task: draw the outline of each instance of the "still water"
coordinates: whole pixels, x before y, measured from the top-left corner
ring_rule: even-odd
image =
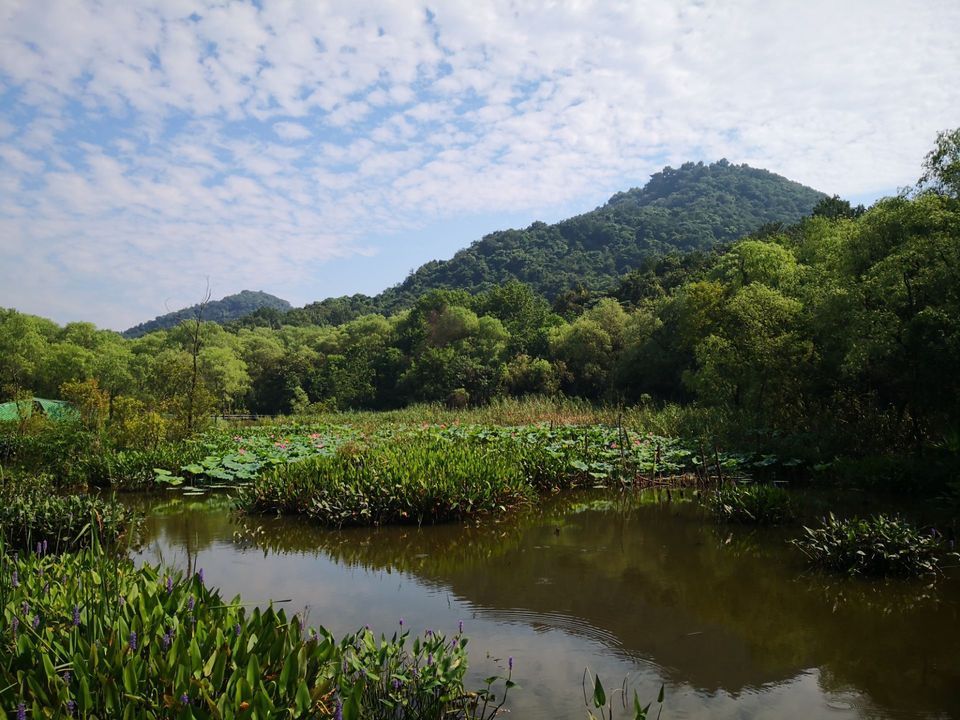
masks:
[[[472,526],[323,530],[293,519],[240,519],[232,514],[229,498],[167,496],[143,501],[149,514],[141,560],[203,569],[208,582],[253,604],[281,603],[290,613],[307,610],[309,624],[322,625],[338,636],[366,625],[389,636],[401,622],[415,633],[430,629],[453,635],[461,619],[469,639],[472,685],[478,687],[485,676],[504,673],[508,658],[514,657],[514,678],[520,685],[507,702],[513,718],[586,718],[582,684],[584,670],[599,674],[608,688],[626,684],[646,702],[665,684],[664,718],[960,718],[960,573],[953,569],[934,586],[914,581],[863,582],[827,577],[805,571],[800,555],[785,542],[795,531],[759,531],[715,525],[684,497],[647,492],[627,495],[577,494],[558,496],[538,510]]]

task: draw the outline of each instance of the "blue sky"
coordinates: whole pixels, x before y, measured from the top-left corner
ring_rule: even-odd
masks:
[[[331,295],[381,291],[427,259],[444,258],[487,232],[592,210],[616,191],[643,184],[661,166],[692,160],[745,162],[858,201],[868,201],[914,182],[937,131],[960,125],[960,3],[950,0],[909,3],[890,0],[775,2],[754,0],[513,2],[257,2],[0,0],[0,305],[65,321],[83,319],[117,330],[199,300],[208,277],[215,297],[246,289],[264,289],[299,305]]]

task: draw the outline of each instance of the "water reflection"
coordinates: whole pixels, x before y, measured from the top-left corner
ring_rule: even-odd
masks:
[[[366,623],[389,633],[402,615],[413,629],[453,630],[459,619],[467,619],[476,676],[488,674],[509,655],[517,656],[523,689],[512,706],[517,717],[583,717],[579,680],[586,665],[614,683],[625,677],[651,699],[662,681],[667,682],[670,717],[887,717],[960,716],[959,579],[950,577],[934,588],[915,582],[866,583],[829,578],[806,572],[783,532],[722,528],[707,522],[684,496],[646,493],[626,496],[565,495],[535,511],[464,527],[355,529],[333,533],[290,519],[236,520],[229,511],[229,499],[164,498],[149,519],[145,557],[202,567],[227,593],[258,601],[292,598],[295,606],[310,605],[313,620],[341,633]]]

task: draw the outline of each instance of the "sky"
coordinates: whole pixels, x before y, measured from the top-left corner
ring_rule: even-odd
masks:
[[[245,289],[264,290],[300,305],[334,295],[380,292],[429,259],[445,258],[490,231],[552,221],[595,208],[617,191],[640,185],[665,165],[726,159],[771,170],[831,194],[866,203],[914,183],[938,131],[960,126],[960,3],[956,0],[573,0],[569,2],[387,1],[0,0],[0,305],[62,321],[85,320],[118,330],[201,300],[208,280],[214,298]]]

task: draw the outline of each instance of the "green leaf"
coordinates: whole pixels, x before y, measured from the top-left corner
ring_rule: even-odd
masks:
[[[597,676],[595,680],[595,686],[593,696],[594,706],[599,709],[606,705],[606,695],[599,676]]]
[[[256,692],[260,675],[260,670],[256,654],[251,653],[248,662],[246,672],[246,680],[253,692]]]

